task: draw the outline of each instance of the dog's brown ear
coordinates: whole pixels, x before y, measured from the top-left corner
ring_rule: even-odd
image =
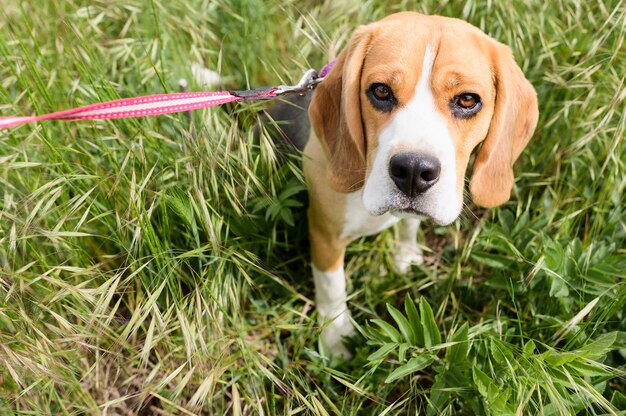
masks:
[[[475,203],[484,207],[492,207],[500,205],[509,200],[512,187],[514,182],[513,165],[529,141],[535,129],[538,119],[538,107],[536,93],[516,63],[509,48],[503,45],[494,43],[492,51],[493,73],[496,89],[495,108],[487,135],[474,164],[473,173],[470,185],[470,192]]]
[[[346,48],[340,54],[334,66],[315,90],[309,110],[310,119],[316,135],[320,141],[329,162],[327,170],[327,174],[330,185],[336,191],[345,193],[355,191],[362,187],[365,179],[366,159],[366,146],[361,115],[360,94],[361,73],[371,34],[367,25],[359,28],[350,40]]]

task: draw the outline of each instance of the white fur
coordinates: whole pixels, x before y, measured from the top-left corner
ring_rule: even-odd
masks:
[[[406,218],[401,221],[397,230],[397,247],[392,255],[394,267],[397,272],[403,274],[407,273],[412,265],[421,265],[424,261],[421,248],[418,246],[416,237],[421,220],[416,218]]]
[[[443,116],[436,107],[430,85],[430,78],[435,56],[435,52],[432,46],[428,45],[424,56],[421,75],[412,98],[404,108],[400,109],[387,126],[382,130],[378,139],[378,146],[372,169],[366,181],[363,192],[363,206],[370,215],[380,215],[391,212],[409,209],[430,217],[439,224],[448,224],[455,220],[461,212],[462,202],[457,190],[455,150],[453,140]],[[442,165],[438,182],[423,194],[413,198],[408,198],[398,189],[389,175],[389,161],[392,156],[400,151],[410,151],[437,157]]]
[[[456,189],[456,166],[454,144],[445,120],[436,108],[429,82],[435,55],[433,48],[429,45],[426,49],[421,75],[412,98],[404,108],[400,109],[391,122],[381,131],[372,169],[362,190],[347,195],[345,218],[341,238],[353,239],[375,234],[393,225],[402,219],[398,232],[398,246],[393,256],[394,266],[398,272],[407,272],[412,264],[421,264],[423,260],[421,249],[415,240],[421,217],[427,216],[442,224],[450,223],[460,214],[461,202]],[[322,340],[329,353],[349,357],[350,353],[343,344],[343,338],[354,333],[347,304],[346,284],[343,265],[334,271],[320,271],[313,267],[316,295],[316,307],[323,324]],[[411,151],[430,155],[438,158],[441,165],[440,177],[437,183],[423,194],[411,200],[402,194],[389,176],[389,160],[398,151]],[[405,209],[415,210],[415,214],[406,214]]]
[[[345,275],[342,264],[336,271],[321,271],[312,266],[315,286],[316,302],[316,308],[321,321],[324,326],[321,336],[324,345],[330,355],[340,355],[346,358],[351,357],[350,353],[343,343],[343,338],[354,334],[354,328],[350,320],[350,313],[346,302],[347,298]],[[362,190],[346,195],[346,204],[345,223],[340,237],[354,239],[375,234],[397,223],[401,219],[389,213],[377,216],[370,215],[365,209],[362,202]],[[416,236],[420,220],[413,218],[402,219],[401,227],[398,231],[398,245],[397,252],[393,255],[396,270],[403,273],[407,272],[412,264],[419,264],[423,262],[420,249],[416,241]]]
[[[398,222],[400,219],[388,213],[376,216],[372,216],[365,208],[363,204],[363,191],[361,190],[346,195],[345,223],[341,234],[341,238],[348,238],[355,239],[360,237],[374,235]]]
[[[342,264],[337,270],[324,272],[318,270],[312,265],[315,286],[316,308],[322,324],[325,325],[321,335],[323,343],[331,355],[341,355],[347,358],[351,355],[347,349],[343,344],[343,337],[353,335],[354,329],[350,319],[350,313],[346,304],[347,297],[345,276]]]

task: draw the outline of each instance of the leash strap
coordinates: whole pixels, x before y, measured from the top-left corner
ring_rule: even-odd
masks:
[[[227,91],[223,92],[200,92],[160,94],[117,100],[36,116],[0,117],[0,129],[5,129],[29,123],[47,120],[89,120],[127,118],[174,113],[219,105],[242,99]]]
[[[47,120],[88,120],[111,119],[151,116],[181,112],[220,105],[231,102],[276,98],[282,95],[293,93],[303,93],[314,88],[323,78],[335,62],[332,61],[323,68],[320,77],[315,70],[308,70],[297,84],[293,86],[264,87],[251,90],[241,90],[210,92],[190,92],[152,95],[115,100],[37,116],[10,116],[0,117],[0,130],[18,126],[29,123]]]

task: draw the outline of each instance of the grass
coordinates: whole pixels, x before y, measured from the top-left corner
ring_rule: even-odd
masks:
[[[100,122],[48,122],[0,132],[0,414],[388,414],[514,414],[519,415],[626,414],[626,218],[625,73],[626,4],[622,1],[411,2],[357,1],[199,0],[0,1],[0,115],[43,113],[115,98],[177,90],[178,78],[190,79],[194,61],[227,75],[233,88],[294,82],[306,67],[319,68],[342,47],[355,26],[406,9],[464,18],[509,46],[538,92],[541,116],[535,136],[516,167],[517,183],[512,202],[488,212],[469,205],[460,220],[448,227],[425,226],[422,237],[428,249],[426,264],[403,276],[391,272],[392,230],[350,245],[347,261],[353,315],[362,332],[353,342],[355,357],[351,362],[332,361],[320,354],[310,275],[302,177],[297,160],[284,160],[266,137],[254,145],[250,127],[263,104],[237,105],[183,115]]]

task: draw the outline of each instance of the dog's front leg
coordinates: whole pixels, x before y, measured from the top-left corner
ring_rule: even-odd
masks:
[[[331,355],[340,355],[348,359],[351,355],[343,343],[343,338],[354,334],[354,329],[350,319],[350,315],[347,304],[346,282],[343,265],[345,249],[348,241],[337,236],[325,229],[324,225],[316,223],[314,216],[309,212],[309,229],[311,248],[312,266],[315,288],[316,309],[321,322],[324,327],[321,335],[324,346]]]
[[[392,257],[394,268],[396,272],[403,274],[407,273],[412,265],[419,265],[423,264],[423,258],[422,251],[417,242],[417,234],[421,220],[413,218],[404,218],[398,225],[396,229],[397,246]]]

